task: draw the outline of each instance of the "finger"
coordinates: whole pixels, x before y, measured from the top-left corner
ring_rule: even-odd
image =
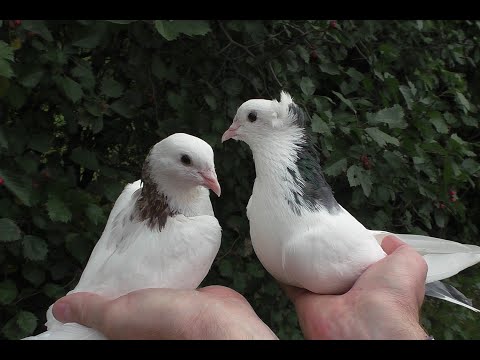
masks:
[[[246,300],[243,295],[232,289],[224,286],[216,285],[212,285],[197,289],[197,291],[214,295],[217,297],[224,298],[238,299],[239,300],[246,301]]]
[[[396,238],[392,237],[389,241],[391,243],[387,243],[386,248],[390,247],[394,249],[391,254],[395,259],[397,266],[401,266],[405,269],[416,278],[418,282],[424,283],[428,269],[428,266],[424,258],[414,249],[407,244]]]
[[[309,292],[305,289],[300,288],[289,285],[279,282],[279,285],[283,290],[286,294],[289,299],[294,303],[295,303],[300,296],[304,295]]]
[[[381,246],[385,252],[389,255],[392,253],[401,246],[406,244],[397,237],[392,235],[387,235],[383,240],[381,244]]]
[[[411,247],[407,245],[408,246],[403,246],[396,251],[394,255],[398,258],[402,257],[404,268],[410,279],[414,283],[413,288],[417,297],[418,304],[422,305],[425,292],[425,283],[428,270],[428,265],[424,258],[415,250]],[[400,264],[400,261],[397,261],[397,264]]]
[[[93,293],[79,292],[63,297],[55,303],[52,310],[55,318],[63,323],[70,322],[74,322],[82,324],[88,327],[98,328],[105,312],[109,300],[99,295]]]
[[[390,265],[392,271],[389,278],[391,281],[396,279],[396,287],[400,286],[405,296],[415,296],[419,309],[423,303],[425,292],[425,282],[428,270],[428,266],[424,258],[413,248],[396,237],[392,236],[387,236],[382,243],[382,246],[387,254],[389,254],[388,258],[386,259],[389,264],[395,263],[395,268]]]

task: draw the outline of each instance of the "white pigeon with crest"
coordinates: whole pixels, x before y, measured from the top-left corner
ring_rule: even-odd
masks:
[[[349,290],[356,280],[368,266],[386,256],[380,245],[387,232],[370,230],[365,227],[337,202],[322,172],[319,154],[305,127],[305,114],[286,92],[282,92],[280,100],[250,99],[240,106],[229,129],[222,135],[222,142],[231,139],[243,141],[250,146],[255,164],[256,178],[247,208],[252,244],[257,257],[270,274],[281,282],[322,294],[340,294]],[[426,294],[461,305],[477,312],[470,300],[451,286],[438,281],[450,277],[480,261],[480,247],[419,235],[394,234],[422,254],[428,265]]]
[[[206,142],[196,137],[182,133],[176,133],[159,142],[152,148],[143,165],[141,180],[127,185],[116,201],[101,237],[95,246],[79,282],[72,292],[92,292],[112,298],[116,298],[134,290],[151,288],[196,289],[207,274],[218,252],[221,241],[221,228],[214,214],[209,195],[209,188],[220,197],[221,191],[215,170],[213,149]],[[47,312],[47,330],[39,335],[25,338],[31,340],[83,339],[106,339],[104,335],[95,330],[76,323],[63,324],[54,318],[51,305]]]

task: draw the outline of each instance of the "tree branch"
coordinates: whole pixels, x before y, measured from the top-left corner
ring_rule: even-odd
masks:
[[[239,43],[232,39],[232,38],[225,28],[224,27],[221,21],[218,21],[220,27],[230,42],[238,47],[242,48],[246,52],[251,56],[254,57],[256,56],[244,45]]]

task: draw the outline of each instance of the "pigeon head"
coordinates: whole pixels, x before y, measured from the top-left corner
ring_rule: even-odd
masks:
[[[166,138],[153,146],[145,162],[143,170],[142,179],[144,182],[148,179],[156,183],[157,187],[168,196],[173,192],[184,192],[196,187],[202,186],[211,190],[219,197],[221,194],[221,188],[219,184],[215,170],[213,150],[209,144],[203,140],[194,136],[183,133],[176,133]]]
[[[251,99],[243,103],[238,109],[230,128],[222,135],[222,142],[231,139],[244,141],[251,147],[268,139],[276,137],[280,133],[285,132],[294,127],[299,128],[303,128],[304,122],[304,113],[293,101],[290,95],[282,90],[280,101],[275,100],[257,99]]]
[[[295,214],[300,214],[303,209],[315,210],[321,207],[333,212],[338,211],[339,207],[328,184],[325,179],[320,164],[320,152],[305,125],[306,121],[306,116],[302,109],[294,102],[289,94],[282,91],[279,100],[251,99],[243,103],[238,109],[231,126],[222,136],[222,142],[231,139],[244,141],[252,150],[257,178],[268,179],[270,186],[281,188],[286,187],[289,194],[287,201]]]

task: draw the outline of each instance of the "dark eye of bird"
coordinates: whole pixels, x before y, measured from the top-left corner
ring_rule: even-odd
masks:
[[[187,155],[182,155],[181,158],[181,162],[186,165],[190,165],[191,163],[191,158]]]
[[[255,122],[257,119],[257,114],[254,112],[250,112],[248,115],[248,120],[251,122]]]

